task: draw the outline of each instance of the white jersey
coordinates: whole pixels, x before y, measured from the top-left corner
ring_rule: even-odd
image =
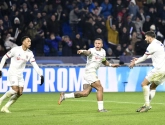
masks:
[[[87,63],[85,68],[85,72],[96,72],[97,70],[100,66],[101,65],[103,60],[105,60],[106,54],[106,53],[104,49],[102,49],[99,51],[98,52],[95,48],[91,48],[87,51],[90,51],[92,53],[88,56],[87,57]]]
[[[26,64],[28,61],[33,62],[35,62],[35,59],[33,54],[32,51],[31,52],[28,48],[25,52],[22,48],[22,46],[17,46],[19,47],[15,47],[11,49],[11,50],[6,53],[6,56],[9,58],[11,58],[11,60],[8,72],[10,75],[14,75],[18,76],[22,75],[23,72],[25,68]]]
[[[149,47],[148,45],[147,49],[145,53],[146,55],[150,55],[152,59],[152,61],[154,68],[160,69],[161,68],[164,66],[165,66],[165,49],[163,44],[159,41],[155,39],[149,44]]]

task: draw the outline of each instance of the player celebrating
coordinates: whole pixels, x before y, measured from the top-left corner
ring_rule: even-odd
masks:
[[[130,64],[130,68],[132,68],[136,65],[135,64],[145,61],[148,58],[152,58],[152,63],[154,68],[149,72],[143,81],[141,85],[142,85],[144,96],[145,104],[136,111],[139,112],[147,112],[150,108],[151,110],[150,103],[151,101],[155,95],[156,89],[156,87],[160,84],[165,81],[165,50],[164,46],[161,42],[154,38],[156,37],[154,32],[150,31],[149,31],[145,33],[145,39],[149,45],[145,53],[142,57],[138,58],[135,58]],[[150,89],[150,91],[148,85],[151,84]]]
[[[104,109],[103,104],[103,88],[100,82],[100,81],[97,76],[96,72],[99,67],[100,67],[101,63],[105,65],[106,66],[114,67],[118,67],[120,65],[118,64],[113,64],[109,63],[106,59],[106,53],[104,49],[102,48],[103,46],[103,41],[99,38],[94,41],[94,45],[95,47],[88,50],[78,50],[77,52],[78,54],[82,54],[87,56],[87,63],[86,65],[84,78],[83,91],[81,91],[73,93],[65,94],[66,93],[61,93],[60,96],[58,103],[60,105],[62,101],[66,99],[67,98],[74,98],[87,97],[90,93],[93,87],[94,88],[97,90],[98,111],[101,112],[106,112],[108,111]]]
[[[33,53],[29,49],[31,45],[31,40],[29,37],[25,36],[21,39],[22,42],[22,46],[15,47],[13,48],[4,55],[1,61],[0,66],[0,77],[2,77],[2,67],[3,67],[5,63],[8,58],[11,58],[11,62],[9,67],[7,79],[8,83],[8,87],[9,86],[12,88],[4,94],[0,99],[0,106],[2,102],[2,101],[7,98],[10,97],[9,101],[7,102],[5,106],[2,107],[1,112],[9,113],[11,112],[7,109],[22,95],[24,85],[23,72],[23,71],[25,68],[27,62],[30,61],[30,62],[33,66],[37,73],[40,75],[41,79],[41,84],[39,85],[42,85],[44,81],[44,77],[43,77],[39,68],[35,61],[35,59]]]

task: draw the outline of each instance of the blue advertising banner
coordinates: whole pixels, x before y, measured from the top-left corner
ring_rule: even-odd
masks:
[[[26,68],[24,72],[24,78],[25,82],[24,87],[24,92],[70,92],[79,91],[83,90],[83,83],[84,67],[52,67],[46,68],[48,67],[44,67],[42,68],[41,68],[45,78],[45,82],[43,86],[40,86],[40,79],[39,77],[33,68]],[[121,67],[117,68],[105,67],[100,67],[97,73],[102,85],[104,88],[104,92],[138,92],[142,91],[141,84],[147,73],[149,71],[153,68],[151,67],[135,67],[132,69],[127,68],[129,67]],[[6,92],[9,88],[7,85],[7,72],[8,68],[5,68],[1,71],[3,72],[3,76],[0,80],[0,93],[2,93]],[[157,91],[165,91],[165,84],[161,84],[157,89]],[[92,91],[94,92],[97,90],[93,89]]]

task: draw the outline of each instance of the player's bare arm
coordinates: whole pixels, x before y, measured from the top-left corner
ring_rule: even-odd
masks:
[[[36,62],[33,62],[31,63],[35,70],[40,76],[41,78],[41,82],[40,86],[42,86],[44,82],[44,77],[41,73],[40,69]]]
[[[135,58],[132,60],[131,61],[129,67],[132,68],[137,64],[146,60],[147,58],[148,60],[148,56],[151,57],[149,55],[145,54],[143,56],[139,58]]]
[[[117,64],[112,64],[106,60],[101,63],[104,64],[106,66],[115,67],[119,67],[121,65]]]
[[[3,67],[7,65],[6,60],[8,59],[7,55],[4,55],[1,61],[0,66],[0,79],[2,76],[2,71],[1,71]]]
[[[92,53],[90,51],[86,50],[79,50],[78,49],[77,54],[82,54],[86,56],[88,56]]]

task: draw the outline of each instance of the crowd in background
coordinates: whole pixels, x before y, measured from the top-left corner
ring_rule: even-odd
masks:
[[[93,46],[93,41],[97,38],[101,38],[104,44],[103,48],[107,51],[107,56],[118,57],[122,55],[143,55],[148,45],[144,40],[144,36],[145,32],[150,30],[154,31],[158,39],[164,44],[165,28],[165,0],[0,0],[0,55],[2,55],[12,48],[21,45],[21,37],[25,35],[29,36],[32,41],[31,49],[36,56],[77,56],[77,49],[88,49]]]

